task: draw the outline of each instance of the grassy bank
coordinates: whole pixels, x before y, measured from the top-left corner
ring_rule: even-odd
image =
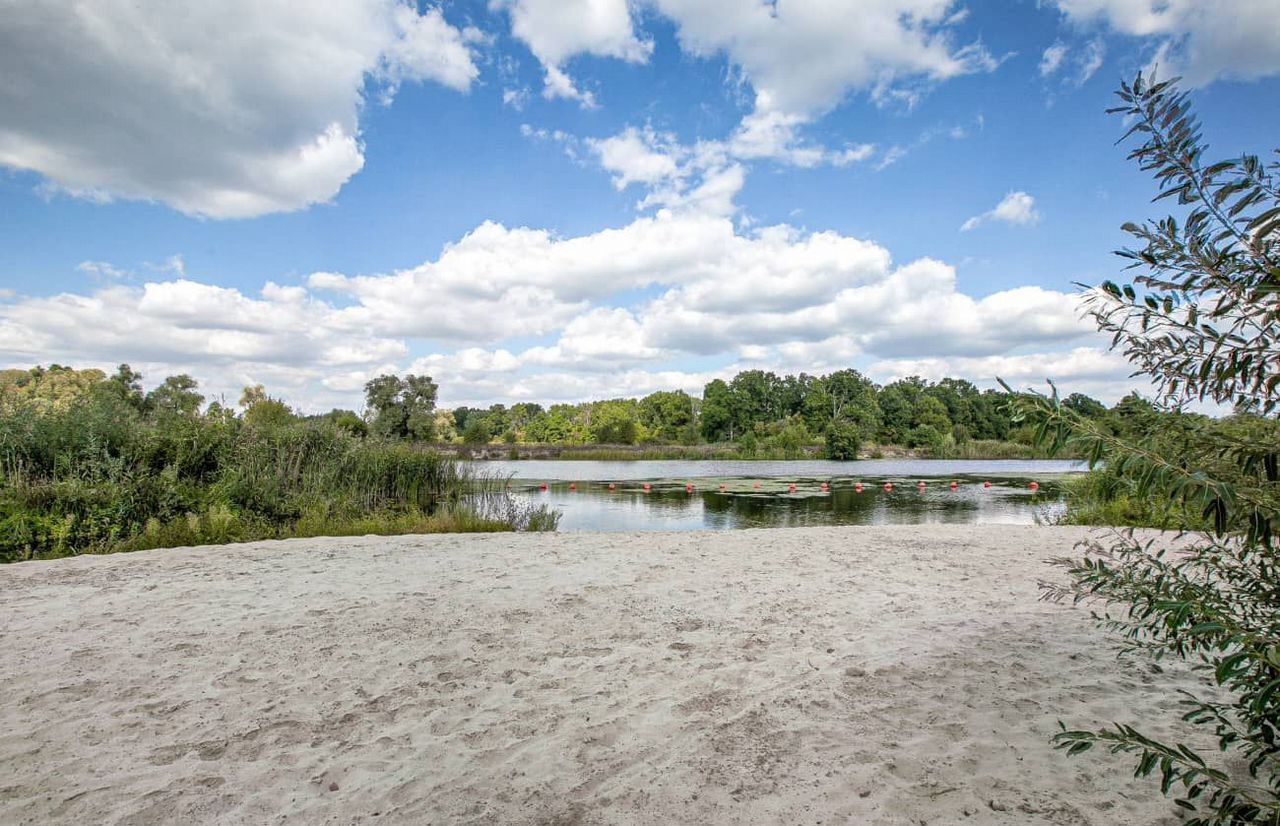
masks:
[[[0,413],[0,561],[298,536],[555,529],[556,516],[542,508],[521,508],[506,494],[503,482],[478,473],[468,465],[413,444],[356,437],[326,422],[292,422],[276,426],[255,426],[231,415],[144,414],[106,393],[96,393],[59,408],[16,407]]]

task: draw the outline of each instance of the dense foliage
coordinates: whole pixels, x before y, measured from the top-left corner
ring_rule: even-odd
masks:
[[[242,416],[216,403],[205,408],[195,382],[186,376],[171,377],[144,395],[138,375],[124,365],[112,378],[97,371],[54,367],[3,371],[0,380],[0,561],[83,553],[303,535],[554,527],[554,517],[540,511],[520,511],[494,486],[472,476],[463,465],[409,442],[356,436],[334,416],[305,421],[258,387],[245,389]]]
[[[760,370],[743,371],[728,381],[717,379],[706,384],[701,399],[681,391],[659,391],[639,399],[615,399],[571,405],[496,404],[486,409],[461,407],[451,410],[451,427],[436,430],[443,442],[453,436],[466,444],[661,445],[735,444],[738,456],[792,456],[807,448],[819,449],[827,455],[853,459],[859,446],[896,445],[923,450],[934,456],[981,456],[1030,455],[1033,430],[1014,423],[1007,391],[981,390],[968,381],[948,378],[932,383],[915,376],[879,386],[851,368],[822,376],[782,375]],[[1109,420],[1113,413],[1096,400],[1078,394],[1072,398],[1089,416]]]
[[[1054,395],[1027,400],[1023,412],[1039,421],[1039,437],[1050,448],[1069,447],[1105,464],[1105,476],[1091,483],[1122,485],[1127,496],[1200,520],[1205,530],[1185,543],[1145,539],[1128,529],[1111,540],[1086,542],[1081,557],[1057,561],[1070,575],[1069,584],[1047,584],[1047,597],[1097,604],[1097,620],[1119,635],[1124,651],[1185,660],[1201,673],[1211,690],[1185,697],[1185,722],[1202,727],[1222,754],[1214,755],[1184,742],[1165,743],[1124,722],[1100,731],[1063,729],[1056,744],[1074,754],[1099,745],[1137,757],[1136,775],[1160,774],[1162,790],[1192,815],[1188,824],[1280,823],[1280,573],[1275,546],[1280,517],[1280,431],[1271,415],[1280,403],[1280,164],[1265,165],[1253,156],[1206,164],[1199,123],[1173,82],[1154,83],[1140,75],[1120,90],[1123,105],[1112,111],[1124,116],[1142,142],[1129,156],[1158,180],[1161,198],[1175,198],[1186,214],[1126,227],[1141,245],[1121,253],[1139,272],[1130,285],[1105,284],[1090,293],[1092,316],[1143,374],[1157,384],[1165,412],[1154,426],[1113,433]],[[1177,411],[1182,402],[1205,399],[1233,405],[1240,415],[1218,424]]]

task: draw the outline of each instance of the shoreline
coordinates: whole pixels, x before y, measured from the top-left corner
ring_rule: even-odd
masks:
[[[307,822],[752,823],[1178,823],[1155,782],[1132,780],[1126,761],[1093,754],[1068,759],[1047,744],[1059,719],[1079,725],[1150,721],[1159,735],[1183,675],[1152,673],[1142,662],[1122,668],[1085,611],[1039,602],[1035,581],[1054,574],[1041,560],[1070,551],[1082,527],[932,526],[748,529],[717,533],[438,535],[287,540],[16,563],[0,568],[0,605],[9,625],[0,641],[1,821],[19,823]]]

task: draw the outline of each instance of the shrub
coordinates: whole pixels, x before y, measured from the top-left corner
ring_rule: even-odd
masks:
[[[1162,792],[1177,792],[1176,804],[1193,815],[1187,824],[1259,824],[1280,822],[1280,577],[1274,538],[1280,523],[1280,442],[1275,421],[1247,415],[1229,427],[1217,427],[1191,415],[1163,415],[1159,427],[1111,427],[1057,397],[1024,397],[1022,413],[1037,424],[1037,441],[1052,450],[1073,447],[1107,470],[1091,481],[1104,497],[1123,496],[1192,516],[1207,528],[1188,545],[1172,548],[1125,530],[1111,539],[1083,542],[1081,556],[1057,561],[1070,581],[1045,585],[1046,598],[1100,604],[1099,622],[1118,635],[1122,652],[1189,660],[1213,687],[1208,693],[1185,695],[1183,720],[1211,731],[1222,756],[1205,755],[1183,743],[1160,741],[1123,722],[1101,730],[1062,729],[1055,742],[1072,755],[1097,746],[1136,757],[1136,775],[1160,774]],[[1187,217],[1124,226],[1143,246],[1120,253],[1143,272],[1124,287],[1108,282],[1088,294],[1096,324],[1160,390],[1160,403],[1174,406],[1195,398],[1235,404],[1237,410],[1268,414],[1280,407],[1280,316],[1275,311],[1275,280],[1280,268],[1280,165],[1265,167],[1253,156],[1204,165],[1199,124],[1173,82],[1152,83],[1139,74],[1133,85],[1122,84],[1119,109],[1144,142],[1129,155],[1159,180],[1162,194],[1190,207]],[[1136,399],[1127,406],[1141,422],[1152,405]]]
[[[827,429],[825,437],[825,458],[832,460],[853,460],[857,458],[859,446],[860,431],[856,424],[846,421],[838,421],[830,424]]]

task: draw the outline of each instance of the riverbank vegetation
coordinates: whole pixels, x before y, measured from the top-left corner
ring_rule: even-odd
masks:
[[[997,390],[981,391],[968,380],[946,378],[934,383],[914,376],[880,386],[851,368],[821,376],[777,374],[759,370],[742,371],[729,380],[713,380],[704,387],[701,398],[682,391],[660,391],[638,399],[618,399],[546,406],[534,403],[456,408],[436,413],[433,439],[479,455],[508,455],[514,457],[601,458],[585,448],[595,444],[615,458],[708,458],[787,459],[813,457],[841,459],[911,456],[935,458],[1035,458],[1044,454],[1034,443],[1034,429],[1014,422],[1010,404],[1013,394]],[[1075,394],[1069,402],[1088,415],[1102,419],[1123,416],[1130,405],[1143,403],[1136,396],[1111,409],[1083,394]],[[557,453],[542,448],[565,448]]]
[[[1182,214],[1124,227],[1138,246],[1119,252],[1138,273],[1130,284],[1105,283],[1087,293],[1091,316],[1173,411],[1117,434],[1066,406],[1056,393],[1020,402],[1042,445],[1082,453],[1104,468],[1079,484],[1114,510],[1105,517],[1126,524],[1152,515],[1190,521],[1202,531],[1178,543],[1123,531],[1082,544],[1079,556],[1056,561],[1068,579],[1045,585],[1046,598],[1094,605],[1096,621],[1113,633],[1122,655],[1185,661],[1205,679],[1204,691],[1185,694],[1169,730],[1183,732],[1177,739],[1152,736],[1121,720],[1106,729],[1062,729],[1055,743],[1072,755],[1097,747],[1133,757],[1138,777],[1158,775],[1161,791],[1172,795],[1192,826],[1280,823],[1280,579],[1275,538],[1280,527],[1280,440],[1274,415],[1280,408],[1280,163],[1267,164],[1250,155],[1209,163],[1188,95],[1171,82],[1154,82],[1140,74],[1120,89],[1119,113],[1140,142],[1129,157],[1158,180],[1159,198],[1174,198]],[[1196,399],[1232,405],[1239,415],[1220,423],[1176,412],[1178,405]],[[1187,743],[1187,725],[1201,728],[1210,749]]]
[[[470,466],[393,435],[358,435],[340,421],[301,418],[257,387],[246,390],[240,413],[216,402],[206,407],[194,380],[186,376],[172,376],[144,395],[139,376],[123,364],[115,375],[56,366],[0,372],[0,561],[149,548],[318,535],[551,529],[556,514],[519,506],[506,494],[504,481],[480,477]]]

